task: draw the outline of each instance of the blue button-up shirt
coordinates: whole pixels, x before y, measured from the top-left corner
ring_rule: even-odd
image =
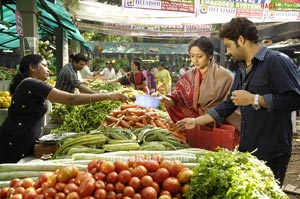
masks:
[[[283,154],[291,154],[292,146],[292,131],[291,112],[300,109],[300,87],[295,64],[288,56],[282,53],[270,50],[263,45],[252,60],[252,70],[246,75],[245,68],[245,63],[241,63],[235,77],[231,92],[225,101],[213,109],[207,111],[218,123],[235,111],[238,107],[233,104],[231,97],[232,91],[237,90],[244,89],[254,94],[258,94],[264,97],[266,108],[262,108],[258,110],[254,110],[251,105],[240,107],[241,113],[241,133],[239,150],[243,152],[247,151],[251,152],[260,159],[265,160],[271,159],[279,156]]]

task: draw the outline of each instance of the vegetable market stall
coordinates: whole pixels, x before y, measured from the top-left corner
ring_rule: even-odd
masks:
[[[135,151],[131,152],[125,151],[112,152],[101,154],[87,154],[81,153],[73,154],[72,158],[51,160],[35,160],[22,164],[0,164],[0,184],[3,188],[0,189],[0,198],[32,198],[36,197],[47,198],[55,198],[59,197],[66,198],[128,198],[160,199],[181,198],[193,199],[196,198],[223,198],[227,199],[242,198],[246,198],[250,199],[258,198],[289,199],[275,181],[271,170],[262,162],[257,159],[249,153],[242,153],[235,151],[229,151],[224,149],[214,152],[191,148],[171,151]],[[189,163],[185,162],[189,158]]]
[[[132,198],[157,199],[184,198],[188,199],[197,198],[231,198],[268,198],[281,199],[288,198],[278,185],[270,169],[263,163],[249,153],[242,153],[235,150],[220,149],[216,152],[189,147],[176,127],[168,118],[167,113],[161,110],[141,107],[133,103],[125,103],[104,100],[100,102],[87,105],[60,108],[60,114],[65,109],[62,125],[51,133],[40,138],[40,144],[57,147],[49,154],[42,154],[32,161],[13,164],[0,164],[0,199],[12,198],[16,199],[29,198],[84,198],[88,199],[109,198]],[[112,86],[107,89],[118,90],[118,88]],[[106,84],[100,84],[104,87],[108,88]]]

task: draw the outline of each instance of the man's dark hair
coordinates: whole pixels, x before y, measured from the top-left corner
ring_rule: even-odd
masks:
[[[81,53],[76,54],[73,58],[72,61],[73,62],[78,63],[80,61],[88,62],[88,58],[83,54]]]
[[[258,31],[254,23],[246,18],[244,17],[239,17],[235,18],[232,18],[230,22],[226,23],[220,28],[218,36],[219,36],[219,39],[223,39],[226,38],[233,41],[237,42],[239,36],[243,36],[246,39],[254,43],[258,43],[258,39],[259,39],[258,35]]]

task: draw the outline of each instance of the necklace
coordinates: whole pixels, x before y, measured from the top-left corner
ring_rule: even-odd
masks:
[[[246,66],[246,74],[247,74],[251,71],[252,67],[252,63]]]

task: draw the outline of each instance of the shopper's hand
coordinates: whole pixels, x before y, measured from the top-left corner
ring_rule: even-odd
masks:
[[[169,106],[173,107],[174,106],[174,102],[171,98],[166,96],[162,94],[157,91],[153,93],[152,92],[151,96],[158,97],[162,98],[161,99],[160,103],[161,103],[165,106]]]
[[[151,95],[151,96],[156,97],[164,97],[162,94],[157,91],[155,93],[154,91]]]
[[[194,128],[197,126],[195,118],[185,118],[181,120],[176,123],[176,126],[181,130],[193,129]]]
[[[125,94],[125,93],[129,91],[122,91],[120,92],[116,92],[110,93],[110,99],[114,101],[120,101],[125,102],[127,103],[131,101]]]
[[[236,90],[232,92],[231,101],[232,99],[232,101],[235,105],[236,106],[247,106],[253,103],[254,99],[254,95],[251,93],[245,90]]]

